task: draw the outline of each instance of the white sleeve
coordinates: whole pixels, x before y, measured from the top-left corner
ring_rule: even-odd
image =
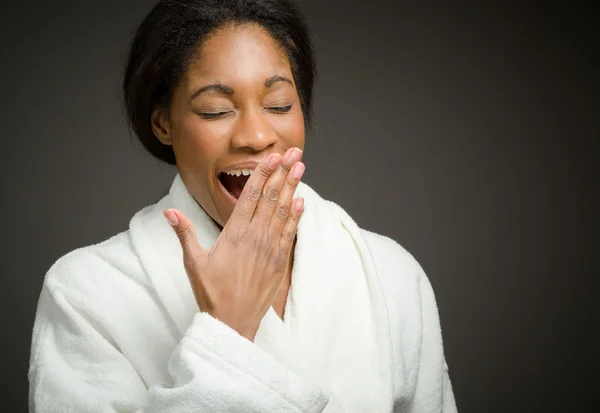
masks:
[[[205,313],[198,313],[169,359],[168,369],[174,384],[168,387],[155,385],[148,388],[129,360],[107,338],[106,329],[67,300],[64,296],[44,286],[40,296],[33,334],[29,374],[29,411],[38,413],[99,412],[124,413],[241,412],[274,412],[315,413],[324,411],[329,399],[319,388],[283,365],[225,324]]]
[[[448,370],[448,366],[445,359],[439,314],[433,289],[428,278],[422,273],[419,280],[419,284],[421,296],[421,315],[422,329],[420,351],[419,368],[416,391],[411,404],[410,413],[438,412],[449,413],[456,413],[457,409]]]
[[[442,411],[445,413],[457,413],[457,408],[454,396],[452,385],[449,376],[448,370],[448,366],[445,362],[444,372],[443,403],[443,407]]]

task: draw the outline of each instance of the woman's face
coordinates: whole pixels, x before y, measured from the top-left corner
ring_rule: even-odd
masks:
[[[243,177],[233,177],[223,171],[251,169],[265,157],[272,153],[283,153],[292,146],[304,149],[304,120],[289,61],[283,49],[259,26],[246,24],[225,27],[218,30],[203,44],[197,56],[191,63],[174,93],[169,114],[156,109],[151,117],[154,133],[165,144],[172,145],[176,156],[178,171],[187,188],[195,199],[216,222],[224,226],[233,210],[240,189],[234,189],[243,183]]]

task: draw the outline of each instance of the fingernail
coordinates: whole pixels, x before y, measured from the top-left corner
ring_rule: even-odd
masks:
[[[304,205],[304,199],[302,198],[297,198],[296,202],[295,203],[295,207],[297,211],[301,211],[303,209]]]
[[[293,178],[297,180],[299,180],[302,176],[304,172],[305,168],[304,164],[302,162],[298,162],[294,164],[294,165],[291,172]]]
[[[298,148],[293,148],[293,149],[287,152],[286,154],[285,161],[288,165],[296,162],[300,160],[303,152]]]
[[[172,210],[168,209],[166,210],[164,210],[163,213],[167,220],[171,226],[175,226],[178,225],[179,221],[178,217],[177,216]]]
[[[278,164],[279,160],[279,156],[276,154],[271,154],[268,159],[267,164],[270,168],[274,168]]]

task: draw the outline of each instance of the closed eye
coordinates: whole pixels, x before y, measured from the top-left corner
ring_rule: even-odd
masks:
[[[228,111],[224,111],[222,112],[199,112],[199,114],[202,118],[207,119],[214,119],[219,118],[229,113]],[[267,107],[266,109],[276,113],[286,113],[290,111],[293,105],[287,105],[289,106],[277,107]]]
[[[207,119],[213,119],[221,117],[225,115],[230,112],[199,112],[199,114],[202,118]]]
[[[278,107],[268,107],[267,109],[272,111],[276,113],[284,113],[289,112],[292,107],[292,105],[288,105],[290,106]]]

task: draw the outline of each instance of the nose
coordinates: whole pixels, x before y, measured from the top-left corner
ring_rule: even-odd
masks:
[[[278,140],[278,136],[263,114],[259,111],[250,111],[242,112],[239,118],[231,140],[231,145],[237,149],[249,148],[254,151],[259,152],[274,144]]]

